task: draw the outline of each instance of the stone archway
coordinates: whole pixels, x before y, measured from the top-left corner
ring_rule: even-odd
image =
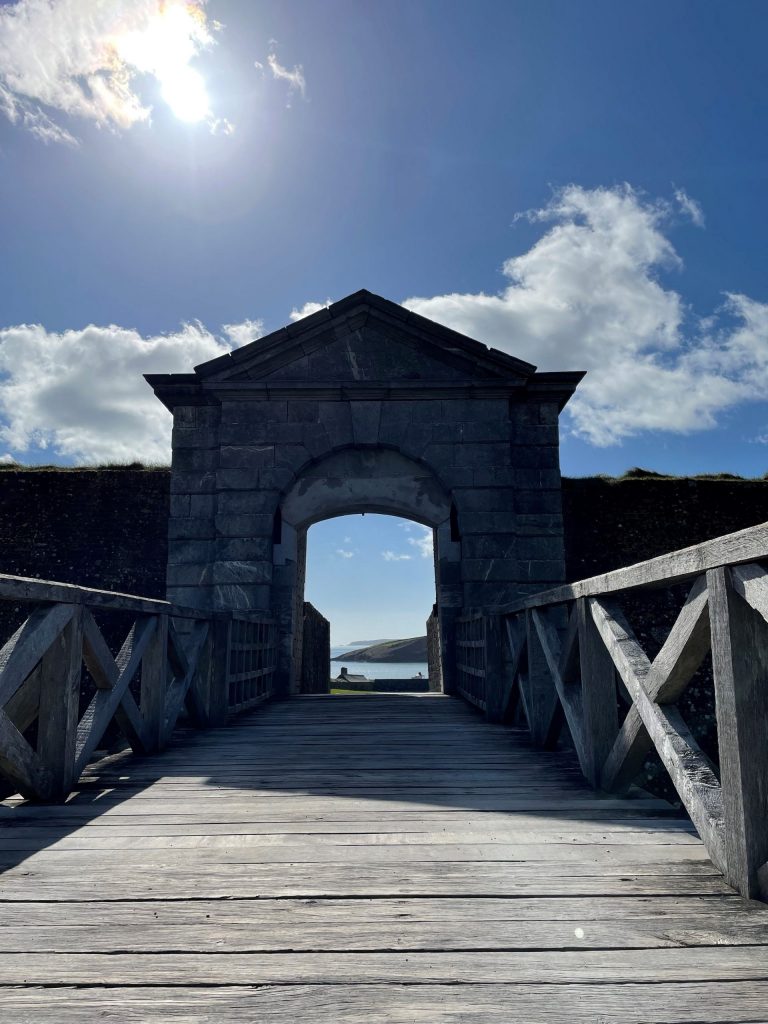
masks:
[[[275,596],[273,609],[281,624],[281,675],[291,693],[301,692],[301,628],[306,559],[306,540],[309,527],[322,520],[352,513],[381,513],[402,516],[432,528],[434,535],[435,589],[441,647],[441,685],[448,692],[452,690],[451,652],[449,647],[453,633],[453,620],[462,606],[462,596],[459,569],[461,544],[451,536],[451,496],[431,468],[393,449],[378,447],[342,449],[312,463],[300,472],[279,502],[273,543],[273,578],[280,578],[281,585]]]
[[[292,619],[298,584],[299,533],[311,522],[344,511],[393,511],[437,528],[440,568],[436,603],[445,626],[444,651],[451,649],[450,617],[462,609],[485,610],[562,581],[564,571],[557,417],[583,375],[579,372],[537,373],[535,367],[441,326],[363,290],[285,328],[183,374],[147,376],[156,394],[174,414],[167,592],[173,602],[208,609],[271,609],[279,616],[286,641],[282,690],[290,693]],[[445,653],[445,689],[450,690],[450,654]]]

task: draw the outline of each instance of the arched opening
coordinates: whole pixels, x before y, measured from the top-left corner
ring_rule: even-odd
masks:
[[[330,622],[330,665],[325,667],[334,691],[375,692],[440,690],[440,663],[430,665],[427,645],[428,625],[436,600],[436,572],[433,529],[405,518],[375,513],[340,516],[314,524],[308,531],[305,591],[304,621],[302,693],[314,689],[316,659],[322,659],[317,628],[313,626],[314,608]]]
[[[453,622],[462,605],[460,570],[460,543],[452,539],[450,494],[430,468],[388,447],[343,449],[315,462],[303,470],[282,497],[280,504],[281,536],[273,548],[273,591],[280,628],[282,692],[285,696],[302,692],[302,644],[307,556],[307,532],[313,525],[352,514],[373,514],[390,517],[403,517],[415,526],[432,532],[435,591],[434,603],[437,643],[435,688],[452,693],[453,683],[449,653],[453,642]],[[425,619],[431,608],[425,607]]]

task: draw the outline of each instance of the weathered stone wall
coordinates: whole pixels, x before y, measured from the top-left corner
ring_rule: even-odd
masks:
[[[302,663],[303,668],[301,684],[301,693],[317,694],[328,693],[330,685],[330,624],[310,602],[303,602]]]
[[[132,469],[20,470],[0,469],[0,573],[45,578],[161,598],[165,592],[170,473],[167,469]],[[684,478],[594,478],[563,478],[563,506],[567,579],[572,580],[590,576],[768,520],[768,480]],[[198,516],[189,516],[188,531],[193,533]]]

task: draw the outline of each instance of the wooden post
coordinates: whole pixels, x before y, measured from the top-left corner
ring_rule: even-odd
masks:
[[[44,797],[59,801],[65,799],[74,786],[75,760],[82,658],[83,610],[78,606],[69,622],[43,655],[40,668],[40,697],[37,746],[39,758],[50,774],[50,791]]]
[[[526,683],[526,698],[532,743],[538,747],[543,747],[546,743],[557,698],[556,690],[531,613],[526,612],[526,633],[528,668]]]
[[[729,568],[721,567],[707,572],[721,783],[724,807],[727,880],[746,897],[768,896],[768,739],[768,623],[734,592]]]
[[[497,723],[503,721],[504,707],[504,697],[506,690],[504,668],[504,648],[505,641],[503,620],[500,615],[486,614],[483,618],[483,637],[485,661],[485,713],[488,721]]]
[[[157,616],[155,628],[142,658],[140,705],[142,716],[146,724],[145,736],[149,753],[163,748],[165,741],[165,712],[168,672],[168,615],[162,614]]]
[[[231,629],[231,617],[226,613],[215,613],[211,624],[213,637],[211,663],[209,713],[211,726],[220,726],[226,723],[229,704],[229,664]]]
[[[585,762],[585,775],[594,787],[599,785],[603,766],[616,738],[618,730],[617,700],[614,664],[593,621],[588,598],[579,598],[577,604]]]

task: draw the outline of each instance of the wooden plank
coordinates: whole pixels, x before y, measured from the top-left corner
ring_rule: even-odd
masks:
[[[65,907],[45,902],[7,903],[0,924],[0,938],[26,928],[96,928],[108,939],[109,927],[126,930],[133,924],[138,933],[151,926],[160,928],[204,926],[219,934],[237,930],[251,930],[251,941],[272,942],[271,932],[306,927],[332,932],[349,926],[350,934],[359,928],[400,922],[405,929],[424,924],[448,926],[445,939],[459,942],[466,926],[473,924],[514,924],[520,929],[515,948],[537,948],[538,942],[524,945],[526,928],[534,924],[583,927],[584,937],[573,935],[580,948],[588,948],[590,927],[611,924],[632,928],[650,925],[666,930],[681,926],[724,929],[765,927],[768,910],[764,904],[744,900],[734,893],[728,896],[672,896],[660,899],[643,896],[616,898],[608,896],[540,899],[535,897],[505,898],[382,897],[365,899],[331,898],[321,902],[310,899],[253,900],[243,899],[216,900],[206,899],[178,900],[70,902]]]
[[[582,773],[586,774],[588,762],[585,740],[581,688],[566,681],[561,672],[561,658],[565,664],[570,656],[570,645],[561,651],[559,639],[553,626],[539,610],[534,609],[530,614],[540,646],[556,689],[557,695],[565,716]]]
[[[46,651],[41,662],[40,698],[38,722],[37,752],[41,762],[50,772],[50,786],[46,798],[56,800],[64,799],[71,789],[76,777],[76,752],[83,637],[82,610],[77,607],[66,625]]]
[[[115,953],[12,954],[5,951],[0,961],[0,985],[19,984],[179,985],[193,978],[204,978],[208,984],[239,985],[246,979],[250,985],[294,985],[298,977],[305,984],[410,984],[414,985],[454,983],[457,977],[465,984],[492,984],[500,978],[514,977],[517,984],[640,983],[765,980],[765,951],[762,947],[724,946],[714,947],[631,950],[486,951],[481,957],[465,952],[416,952],[358,953],[353,957],[341,957],[335,952],[253,954],[231,953],[155,953],[143,956]]]
[[[715,686],[719,757],[725,817],[725,875],[744,896],[762,895],[768,899],[768,718],[768,692],[765,687],[768,674],[768,622],[734,592],[729,569],[721,568],[708,572],[712,642],[712,657]]]
[[[584,747],[584,774],[596,789],[600,784],[602,768],[615,740],[618,730],[617,698],[614,663],[596,626],[590,608],[585,599],[578,599],[576,607],[580,664],[582,717],[583,725],[582,740]]]
[[[697,579],[661,649],[651,665],[644,682],[644,688],[649,698],[659,703],[673,703],[678,699],[704,659],[710,644],[707,582],[705,575]],[[652,747],[652,742],[636,708],[631,705],[602,769],[601,786],[608,791],[625,792],[634,781],[648,752]]]
[[[10,720],[4,711],[0,710],[0,773],[15,786],[19,793],[32,799],[46,797],[52,789],[52,780],[48,767],[44,765],[16,727]]]
[[[3,710],[22,735],[34,721],[38,714],[40,701],[41,667],[39,663],[7,703]]]
[[[754,564],[732,566],[731,571],[731,583],[735,592],[766,620],[768,620],[768,574],[762,566]]]
[[[91,654],[90,664],[100,664],[102,668],[99,674],[102,684],[92,699],[78,726],[76,744],[76,778],[82,772],[101,739],[108,724],[114,716],[134,750],[145,752],[149,745],[145,735],[143,720],[128,689],[129,685],[140,665],[145,650],[156,628],[156,619],[146,616],[134,623],[114,662],[116,678],[111,688],[103,688],[113,675],[103,650],[99,650],[99,645],[91,628],[86,626]]]
[[[647,918],[591,921],[487,920],[477,916],[463,920],[459,929],[452,919],[412,920],[402,915],[386,919],[357,918],[350,913],[350,905],[358,901],[347,901],[345,906],[320,918],[290,922],[269,920],[246,925],[228,924],[223,928],[204,920],[158,924],[156,917],[139,925],[135,918],[118,926],[110,914],[105,916],[102,923],[84,922],[79,926],[34,924],[1,927],[0,932],[4,953],[110,953],[119,948],[123,953],[161,953],[170,949],[183,953],[221,952],[223,944],[229,952],[254,953],[333,951],[340,953],[406,951],[440,952],[463,951],[509,951],[536,948],[541,950],[656,949],[681,947],[764,946],[768,941],[768,925],[726,914],[718,916]]]
[[[75,608],[70,605],[58,605],[51,608],[35,609],[26,620],[0,650],[0,709],[5,706],[32,671],[53,642],[70,620]]]
[[[145,725],[144,733],[147,752],[154,752],[162,749],[165,742],[165,713],[168,672],[167,654],[168,646],[168,626],[169,620],[167,615],[158,615],[155,620],[155,627],[143,654],[141,668],[141,686],[140,709]]]
[[[93,616],[89,610],[85,609],[83,619],[83,659],[98,689],[111,689],[115,684],[119,676],[120,671],[112,654]]]
[[[203,657],[208,644],[210,628],[207,622],[194,623],[189,639],[187,650],[183,650],[180,637],[169,623],[169,648],[183,652],[183,663],[180,662],[177,668],[183,667],[184,674],[173,679],[168,688],[165,706],[165,720],[164,733],[166,742],[170,739],[185,701],[191,706],[194,721],[198,724],[207,724],[207,691],[209,666]],[[205,677],[202,683],[194,684],[201,674]]]
[[[698,831],[714,863],[722,870],[725,860],[723,800],[720,786],[708,760],[702,752],[676,709],[659,706],[648,695],[644,687],[644,681],[650,670],[650,662],[640,647],[622,613],[616,606],[590,599],[591,614],[615,665],[632,696],[634,704],[679,795]]]
[[[538,747],[544,746],[555,707],[558,701],[558,692],[550,670],[548,670],[548,659],[543,651],[540,636],[543,623],[534,623],[531,614],[527,614],[525,620],[527,651],[527,668],[526,687],[530,716],[529,723],[532,742]],[[555,642],[555,635],[548,637],[550,643]],[[559,641],[556,648],[559,654]]]
[[[255,986],[241,983],[214,987],[198,976],[192,986],[156,987],[150,986],[75,988],[66,984],[59,988],[4,989],[1,996],[8,1020],[83,1024],[113,1018],[137,1024],[162,1020],[194,1024],[210,1019],[223,1024],[241,1024],[310,1021],[314,1024],[401,1024],[415,1021],[442,1024],[470,1021],[474,1024],[510,1024],[510,1006],[515,1020],[529,1024],[668,1024],[702,1024],[702,1008],[706,1007],[706,1024],[758,1024],[765,1019],[765,1007],[768,1002],[768,981],[635,984],[519,984],[510,975],[489,985],[465,984],[460,980],[436,985],[367,984],[363,985],[304,985],[299,977],[292,984]]]
[[[508,686],[506,680],[504,657],[504,648],[505,642],[503,621],[500,616],[488,615],[483,618],[483,646],[485,653],[485,710],[487,721],[497,723],[503,720]]]

